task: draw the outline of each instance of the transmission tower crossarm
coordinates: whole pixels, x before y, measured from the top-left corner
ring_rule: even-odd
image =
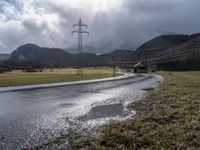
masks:
[[[89,36],[89,32],[84,30],[80,30],[81,33],[87,33]]]
[[[74,33],[87,33],[89,36],[89,32],[84,30],[75,30],[71,32],[73,36]]]
[[[71,32],[72,36],[75,32],[76,33],[80,32],[77,30],[75,30]]]
[[[78,33],[80,31],[78,29],[76,30],[71,31],[74,33]]]
[[[79,22],[75,24],[73,24],[73,28],[77,27],[75,26],[82,27],[84,27],[82,26],[86,27],[87,30],[87,25],[82,23],[81,19],[79,19]]]
[[[85,24],[80,23],[82,24],[80,24],[76,23],[78,24],[74,24],[73,27],[74,29],[77,25],[78,27],[81,26],[85,26],[87,30],[87,25]]]

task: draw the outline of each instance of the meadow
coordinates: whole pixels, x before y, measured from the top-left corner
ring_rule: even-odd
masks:
[[[0,87],[27,85],[44,84],[49,83],[64,82],[75,81],[86,80],[103,78],[110,77],[114,76],[113,75],[113,70],[110,68],[84,68],[83,71],[83,75],[77,75],[77,70],[73,68],[64,68],[60,69],[47,69],[42,72],[36,72],[30,73],[24,72],[21,70],[15,70],[11,72],[7,72],[3,73],[0,74]]]

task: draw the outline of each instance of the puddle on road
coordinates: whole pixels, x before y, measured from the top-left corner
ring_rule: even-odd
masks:
[[[144,90],[150,92],[148,91],[152,91],[156,88],[150,88],[152,87],[148,88],[141,89]]]
[[[103,105],[94,107],[85,115],[78,118],[79,120],[83,121],[87,121],[92,119],[96,119],[110,117],[114,117],[119,116],[124,117],[130,114],[130,111],[125,110],[123,105],[121,104],[112,104],[110,105]]]

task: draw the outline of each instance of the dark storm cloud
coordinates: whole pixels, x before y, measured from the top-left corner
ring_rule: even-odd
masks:
[[[126,42],[130,44],[129,47],[135,47],[147,40],[157,35],[164,34],[170,32],[182,34],[188,34],[200,32],[200,21],[199,17],[200,11],[199,7],[200,5],[200,0],[115,0],[121,2],[120,6],[112,9],[108,7],[111,10],[96,10],[85,7],[72,7],[70,4],[70,0],[61,0],[57,1],[51,0],[46,0],[42,1],[36,0],[15,0],[15,3],[9,3],[5,1],[0,1],[0,52],[9,52],[20,45],[28,42],[32,42],[42,46],[65,47],[75,44],[76,36],[71,37],[70,31],[72,30],[72,24],[76,22],[80,16],[89,26],[90,36],[91,37],[85,38],[85,42],[92,43],[101,39],[107,39],[107,41],[112,40],[116,45],[120,43]]]
[[[161,0],[137,0],[131,1],[125,0],[124,4],[124,8],[127,8],[129,15],[133,17],[133,22],[137,25],[138,25],[143,29],[148,32],[150,29],[152,32],[161,31],[166,31],[180,33],[188,33],[197,32],[199,31],[199,27],[200,19],[198,19],[198,15],[200,12],[199,5],[200,7],[200,1],[198,0],[167,0],[169,1]]]

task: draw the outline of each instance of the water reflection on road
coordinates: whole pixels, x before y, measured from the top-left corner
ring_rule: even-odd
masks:
[[[130,103],[141,98],[146,91],[141,89],[152,87],[156,87],[162,79],[160,76],[150,75],[140,75],[126,79],[94,83],[66,86],[43,89],[25,90],[10,92],[4,92],[0,93],[0,149],[18,149],[41,145],[67,134],[69,130],[74,130],[86,128],[93,128],[103,124],[110,120],[120,120],[128,117],[134,114],[126,109],[125,106]]]

